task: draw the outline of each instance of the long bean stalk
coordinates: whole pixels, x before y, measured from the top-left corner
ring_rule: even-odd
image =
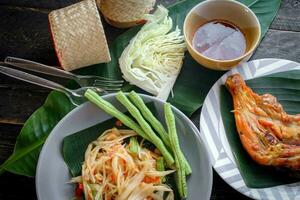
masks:
[[[128,94],[128,96],[130,99],[139,110],[143,116],[152,126],[157,132],[161,138],[164,143],[169,147],[170,147],[170,144],[167,132],[163,126],[160,122],[152,113],[146,105],[142,99],[136,92],[132,91]]]
[[[164,162],[164,158],[163,157],[159,157],[156,162],[156,169],[159,171],[164,171],[165,169]]]
[[[117,118],[118,119],[125,125],[133,130],[142,137],[146,139],[151,142],[153,142],[147,136],[139,125],[129,117],[124,114],[121,112],[110,103],[106,101],[95,92],[92,90],[88,89],[84,94],[87,99],[99,107],[104,111],[109,114]]]
[[[178,190],[179,193],[182,198],[186,198],[187,196],[187,190],[186,179],[184,167],[181,162],[180,163],[177,153],[175,156],[175,165],[177,170],[176,173],[176,182]]]
[[[180,148],[179,141],[176,129],[175,120],[175,118],[171,108],[171,106],[168,102],[164,105],[164,109],[166,121],[168,128],[169,136],[171,144],[174,149],[172,149],[175,155],[176,151],[180,159],[179,160],[183,163],[185,170],[185,174],[188,175],[192,173],[192,170],[188,162],[185,157]],[[173,140],[173,144],[172,145],[171,139]],[[170,134],[172,133],[173,135],[171,136]]]
[[[175,159],[175,164],[177,171],[177,181],[178,189],[181,194],[182,198],[187,196],[186,175],[189,173],[191,173],[191,169],[180,148],[179,141],[177,134],[175,120],[175,118],[171,108],[171,106],[168,102],[164,105],[164,109],[166,122],[168,129],[170,142],[171,144]]]
[[[163,159],[163,157],[159,157],[156,162],[156,169],[159,171],[165,171],[164,157]],[[164,177],[162,177],[162,182],[165,182],[166,180],[166,178]]]
[[[166,147],[162,141],[155,133],[152,129],[151,127],[143,117],[140,112],[130,101],[123,92],[121,92],[121,91],[117,93],[116,97],[119,101],[122,104],[126,107],[129,112],[136,120],[143,130],[146,135],[159,150],[163,156],[168,166],[171,166],[174,162],[173,156],[171,154]]]
[[[129,151],[134,154],[138,155],[139,153],[139,149],[140,147],[138,142],[136,138],[137,137],[130,137],[129,147]]]

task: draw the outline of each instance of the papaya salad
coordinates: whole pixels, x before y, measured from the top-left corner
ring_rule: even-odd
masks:
[[[118,119],[119,125],[122,124],[122,128],[113,127],[105,131],[94,141],[89,144],[86,150],[80,176],[74,178],[70,181],[77,184],[76,192],[80,190],[84,199],[89,200],[171,200],[175,199],[176,189],[181,198],[187,198],[187,184],[186,179],[192,172],[191,168],[180,148],[179,141],[176,130],[175,118],[169,103],[164,103],[164,111],[167,130],[162,124],[153,114],[138,94],[133,91],[126,95],[122,92],[118,92],[116,96],[117,100],[127,109],[131,116],[128,116],[119,110],[92,90],[86,90],[85,97],[107,113]],[[177,187],[175,188],[168,183],[168,176],[174,173]]]
[[[149,150],[143,146],[143,141],[138,142],[136,137],[137,135],[133,130],[125,130],[113,128],[106,131],[95,141],[92,142],[88,147],[85,154],[85,160],[82,169],[82,175],[73,179],[73,182],[81,183],[83,187],[85,199],[117,199],[121,200],[134,199],[163,199],[164,195],[168,199],[174,199],[174,195],[172,190],[168,185],[163,183],[164,181],[163,177],[175,171],[173,170],[168,170],[164,171],[164,166],[162,158],[159,152]],[[130,138],[130,142],[125,144],[125,139]]]

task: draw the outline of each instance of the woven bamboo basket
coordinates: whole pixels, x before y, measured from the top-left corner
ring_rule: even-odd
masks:
[[[85,0],[64,8],[52,11],[49,15],[49,19],[51,32],[52,35],[57,56],[61,65],[65,70],[69,71],[94,64],[108,62],[111,60],[107,43],[100,17],[95,0]]]
[[[101,0],[100,5],[98,4],[102,13],[103,14],[106,21],[113,26],[114,26],[118,28],[126,28],[134,26],[140,24],[144,23],[143,16],[148,13],[152,10],[156,0]]]

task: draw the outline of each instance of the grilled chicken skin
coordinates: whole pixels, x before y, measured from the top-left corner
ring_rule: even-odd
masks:
[[[225,84],[227,88],[230,92],[233,98],[234,108],[234,116],[239,136],[243,146],[251,157],[258,163],[262,165],[287,168],[294,170],[300,170],[300,115],[290,115],[285,112],[281,104],[277,102],[276,98],[270,94],[259,95],[253,92],[245,83],[242,77],[238,74],[233,75],[228,77]]]

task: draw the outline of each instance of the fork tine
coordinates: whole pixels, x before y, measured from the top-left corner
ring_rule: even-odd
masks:
[[[109,88],[121,88],[122,86],[122,84],[117,84],[119,85],[113,84],[114,85],[102,84],[93,84],[94,87]]]
[[[124,85],[120,83],[101,83],[99,82],[97,83],[92,84],[92,86],[97,87],[113,87],[111,88],[117,87],[121,87]]]
[[[119,90],[109,90],[105,92],[109,93],[115,93],[121,91]]]
[[[121,87],[114,87],[116,88],[108,87],[101,87],[101,89],[103,89],[108,92],[112,91],[113,92],[122,90],[121,89]]]
[[[101,77],[104,79],[102,80],[98,79],[93,82],[96,83],[117,83],[115,84],[119,83],[123,83],[125,81],[121,80],[117,80]]]

